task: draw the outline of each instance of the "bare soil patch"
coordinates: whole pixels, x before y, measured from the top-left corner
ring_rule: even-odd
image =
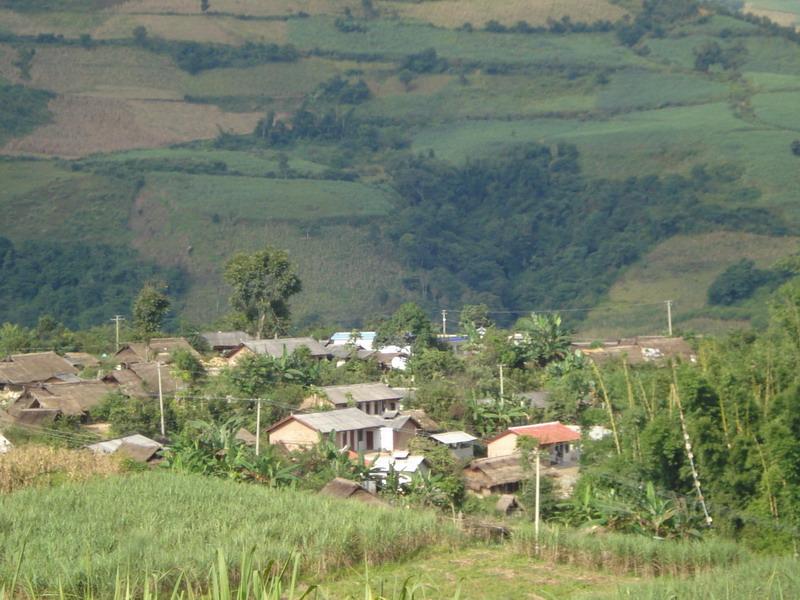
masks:
[[[380,6],[390,7],[400,15],[425,21],[444,27],[456,27],[468,22],[476,26],[483,26],[487,21],[494,20],[510,25],[522,20],[526,21],[530,24],[545,25],[548,19],[560,19],[566,15],[576,21],[591,22],[599,20],[618,20],[627,13],[623,9],[605,0],[441,0],[435,2],[414,3],[391,1],[381,2]]]
[[[252,129],[261,115],[253,113],[227,113],[214,106],[158,100],[128,100],[95,96],[65,95],[52,100],[50,107],[55,116],[54,122],[39,128],[27,136],[10,141],[1,151],[6,154],[32,154],[75,158],[98,152],[105,152],[136,148],[158,147],[191,140],[214,138],[220,129],[243,133]]]
[[[744,7],[744,12],[752,14],[759,17],[765,17],[778,24],[779,25],[787,27],[796,26],[800,28],[797,24],[799,19],[798,14],[790,12],[766,9],[755,6],[751,3],[746,3]]]
[[[210,11],[230,14],[260,16],[275,16],[288,15],[302,11],[312,15],[321,14],[339,14],[347,7],[355,10],[361,6],[361,0],[210,0]],[[165,13],[202,14],[199,0],[130,0],[118,8],[118,12],[135,13]]]

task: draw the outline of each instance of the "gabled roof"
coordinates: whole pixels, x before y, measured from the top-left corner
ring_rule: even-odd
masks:
[[[85,446],[86,448],[94,452],[104,454],[122,453],[135,460],[142,462],[146,462],[152,458],[163,446],[158,442],[139,434],[135,434],[127,436],[105,441]]]
[[[243,331],[219,331],[215,332],[205,332],[201,334],[211,348],[232,348],[238,346],[244,342],[253,340],[252,336]]]
[[[439,431],[441,428],[437,422],[430,418],[424,410],[420,409],[409,409],[411,410],[406,410],[401,414],[407,414],[413,418],[420,426],[423,431],[430,432]]]
[[[383,419],[365,413],[355,408],[348,408],[333,411],[291,415],[268,428],[269,433],[290,420],[295,420],[318,432],[325,434],[335,431],[346,431],[382,427],[386,425]]]
[[[581,439],[580,433],[573,430],[557,421],[545,423],[512,427],[489,441],[492,442],[505,436],[512,434],[520,436],[532,437],[537,439],[540,445],[549,445],[559,443],[576,441]]]
[[[130,370],[143,382],[145,390],[150,392],[151,395],[158,392],[158,377],[159,363],[155,362],[143,362],[130,364]],[[170,367],[162,364],[160,368],[162,392],[165,394],[172,394],[178,389],[178,381],[172,376]]]
[[[139,342],[131,342],[124,345],[114,356],[124,356],[132,353],[134,356],[134,360],[129,360],[128,363],[153,361],[168,362],[171,360],[171,356],[175,351],[184,350],[190,353],[196,358],[201,359],[200,355],[184,337],[171,337],[167,338],[152,338],[149,343]]]
[[[526,476],[519,454],[513,454],[505,456],[477,459],[472,461],[465,469],[465,473],[472,473],[479,476],[476,480],[467,476],[467,481],[469,489],[480,489],[480,487],[490,487],[522,481]]]
[[[77,370],[72,364],[54,352],[40,352],[34,353],[12,355],[0,362],[0,384],[11,384],[18,385],[43,382],[64,374],[76,374]]]
[[[76,368],[85,368],[99,365],[100,362],[97,358],[90,354],[85,352],[66,352],[63,357]]]
[[[40,387],[27,388],[23,394],[15,403],[21,408],[28,409],[45,409],[56,410],[66,415],[79,416],[100,403],[111,390],[107,384],[101,381],[82,381],[78,383],[58,383],[44,384]]]
[[[284,353],[288,355],[293,353],[298,349],[302,347],[308,348],[312,357],[322,357],[329,356],[330,352],[317,341],[309,337],[302,337],[298,338],[282,338],[266,340],[254,340],[242,342],[242,346],[247,348],[257,354],[265,354],[279,359]]]
[[[353,332],[344,331],[340,332],[336,332],[330,336],[330,342],[348,342],[353,336]],[[377,332],[373,331],[356,331],[356,341],[363,340],[372,342],[376,338]]]
[[[357,482],[338,477],[336,477],[327,484],[320,490],[319,494],[345,499],[352,498],[366,503],[378,505],[386,505],[377,496],[360,486]]]
[[[256,436],[245,428],[240,428],[235,435],[235,439],[249,446],[256,446]]]
[[[439,442],[446,445],[472,442],[478,439],[477,438],[463,431],[453,431],[451,432],[446,432],[437,434],[433,434],[429,437]]]
[[[385,384],[379,383],[368,383],[348,385],[328,386],[320,389],[328,399],[336,406],[345,406],[349,403],[351,398],[354,402],[358,403],[374,401],[382,401],[401,400],[405,395],[401,392],[393,389]]]

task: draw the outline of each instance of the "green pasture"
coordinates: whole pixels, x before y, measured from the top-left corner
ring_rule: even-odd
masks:
[[[355,182],[319,180],[286,180],[236,176],[190,175],[175,173],[155,173],[149,175],[145,192],[152,195],[176,216],[191,211],[210,218],[214,215],[234,214],[236,218],[245,221],[264,222],[272,220],[312,220],[347,217],[367,217],[385,215],[391,207],[391,195],[386,191]]]
[[[753,107],[760,122],[786,130],[792,130],[800,132],[800,92],[777,92],[756,95],[753,99]]]
[[[439,55],[448,59],[482,63],[525,64],[547,64],[551,66],[573,66],[642,64],[642,60],[629,50],[618,45],[612,33],[583,34],[576,36],[509,34],[499,34],[483,32],[468,32],[437,28],[427,25],[385,20],[370,21],[364,33],[344,33],[336,29],[332,18],[325,17],[304,18],[289,21],[289,42],[303,49],[318,49],[342,53],[374,54],[396,59],[433,47]]]
[[[192,147],[179,147],[136,150],[95,156],[90,158],[90,162],[120,162],[141,160],[150,161],[194,161],[199,163],[222,162],[226,164],[228,171],[235,172],[246,176],[261,177],[268,173],[276,173],[279,169],[278,155],[282,152],[269,149],[245,151],[219,150],[207,144],[199,143]],[[290,151],[287,155],[289,168],[305,174],[315,174],[323,172],[329,167],[296,157]]]
[[[791,224],[800,222],[795,190],[800,186],[800,172],[797,168],[797,159],[789,149],[792,140],[797,138],[797,132],[749,124],[735,117],[726,103],[711,103],[702,105],[627,113],[604,119],[536,119],[512,121],[484,120],[448,124],[422,131],[414,138],[414,149],[423,152],[433,150],[437,156],[456,162],[493,153],[507,145],[525,142],[555,143],[568,142],[578,146],[584,171],[594,177],[614,178],[647,174],[685,173],[698,164],[716,165],[733,164],[740,170],[742,186],[755,186],[761,191],[760,204],[777,208]],[[735,196],[719,199],[729,203],[739,202]],[[742,201],[749,204],[753,201],[745,195]]]
[[[706,308],[707,290],[715,278],[728,267],[744,258],[753,260],[759,268],[768,268],[776,262],[800,249],[798,237],[771,237],[738,232],[713,232],[715,233],[676,236],[660,244],[622,274],[610,289],[607,300],[595,307],[580,326],[581,335],[590,338],[599,338],[610,335],[641,334],[657,334],[666,331],[666,311],[663,302],[669,299],[674,301],[673,318],[676,326],[685,329],[697,329],[698,320],[705,319],[702,329],[706,331],[730,329],[744,325],[750,316],[759,316],[750,304],[735,318],[721,319],[726,313]],[[729,311],[729,317],[736,317],[735,311]],[[758,308],[763,312],[765,306],[762,302]]]
[[[133,187],[131,182],[124,182],[86,173],[75,173],[52,161],[7,160],[0,161],[0,206],[5,213],[14,216],[0,223],[0,234],[16,242],[28,239],[74,242],[78,240],[113,244],[126,242],[131,239],[127,226],[128,215],[133,201]]]
[[[402,559],[431,544],[456,539],[456,535],[428,511],[398,511],[293,491],[282,491],[196,476],[183,476],[170,473],[149,473],[44,489],[28,489],[0,497],[0,532],[3,538],[3,550],[0,556],[0,582],[9,581],[24,549],[19,578],[38,591],[94,589],[102,596],[113,586],[118,569],[123,573],[162,572],[179,569],[192,578],[203,577],[218,548],[224,550],[229,560],[236,561],[243,553],[254,549],[256,560],[287,559],[295,552],[301,552],[303,572],[310,578],[348,566]]]
[[[729,86],[702,75],[677,72],[659,72],[641,69],[626,69],[610,75],[610,82],[598,93],[597,107],[604,110],[623,110],[639,108],[654,108],[672,105],[702,103],[725,99],[729,93]]]

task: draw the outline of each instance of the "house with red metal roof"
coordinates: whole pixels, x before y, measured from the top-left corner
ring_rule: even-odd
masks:
[[[564,466],[571,466],[577,464],[579,456],[579,442],[581,438],[581,434],[573,429],[557,421],[544,423],[512,427],[487,441],[487,450],[489,458],[512,455],[517,451],[517,441],[520,436],[535,438],[539,442],[539,446],[549,454],[550,464]]]

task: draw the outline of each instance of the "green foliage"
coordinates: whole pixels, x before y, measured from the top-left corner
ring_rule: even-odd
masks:
[[[326,102],[331,102],[337,104],[360,104],[370,99],[371,93],[367,85],[363,79],[358,79],[354,84],[338,75],[320,85],[316,93],[315,99]]]
[[[520,343],[523,348],[526,360],[531,360],[542,366],[557,361],[563,360],[568,354],[570,346],[570,338],[567,331],[563,328],[560,314],[546,313],[541,314],[533,313],[529,316],[519,319],[515,325],[514,330],[522,333],[523,339]]]
[[[728,210],[701,203],[698,196],[722,183],[721,176],[698,167],[690,178],[674,176],[633,178],[624,182],[592,180],[581,175],[576,148],[562,144],[554,148],[525,144],[510,148],[492,158],[470,161],[463,168],[420,157],[404,159],[393,166],[394,185],[405,201],[389,231],[412,267],[431,273],[430,298],[441,303],[457,302],[477,292],[499,307],[592,305],[624,267],[636,261],[651,244],[678,233],[726,226],[738,229],[763,228],[781,232],[783,227],[764,211],[744,209]]]
[[[93,324],[105,322],[114,313],[126,313],[136,292],[143,282],[154,277],[164,277],[175,295],[180,296],[185,288],[184,274],[178,269],[164,269],[143,261],[132,251],[124,248],[90,243],[64,243],[49,241],[26,241],[16,246],[0,236],[0,313],[6,318],[22,325],[35,325],[41,315],[49,314],[71,327],[87,327]]]
[[[408,302],[400,306],[390,319],[381,324],[377,331],[375,342],[380,345],[386,345],[390,344],[397,345],[402,347],[411,344],[416,348],[421,350],[432,345],[435,339],[432,323],[427,313],[417,304]]]
[[[23,136],[39,126],[47,123],[52,119],[52,115],[48,108],[48,102],[55,96],[50,92],[31,88],[21,85],[13,85],[0,81],[0,140],[5,140],[9,138]]]
[[[166,285],[162,283],[146,282],[133,303],[132,312],[134,326],[141,338],[147,340],[162,329],[164,319],[170,308],[170,300],[163,292]]]
[[[239,253],[229,260],[225,269],[225,280],[233,289],[230,305],[248,322],[249,332],[259,338],[266,338],[286,333],[289,323],[290,315],[288,299],[302,289],[301,282],[289,260],[288,254],[284,251],[268,247],[252,254]]]
[[[90,411],[93,420],[109,422],[113,433],[118,436],[124,436],[136,433],[151,437],[160,436],[160,410],[158,398],[151,398],[129,397],[117,392],[108,394],[101,404]],[[176,431],[178,427],[175,408],[171,399],[165,399],[165,424],[167,431]]]
[[[356,565],[404,558],[433,543],[455,541],[458,536],[431,511],[398,511],[286,489],[275,489],[194,475],[162,472],[117,477],[48,489],[29,489],[0,497],[0,524],[5,548],[0,560],[0,583],[12,580],[23,547],[25,559],[19,571],[19,580],[29,582],[36,596],[48,591],[70,594],[91,590],[94,598],[112,596],[116,574],[139,564],[166,575],[159,582],[170,591],[180,572],[189,580],[208,583],[206,570],[218,547],[231,557],[246,548],[265,561],[253,566],[254,570],[266,567],[268,557],[283,561],[302,549],[299,572],[310,577]],[[42,526],[41,507],[58,507],[59,517]],[[104,547],[102,554],[90,551]]]
[[[206,372],[202,364],[198,358],[188,350],[182,349],[178,349],[170,355],[172,360],[170,366],[173,374],[177,376],[177,378],[185,383],[193,386],[199,383],[205,377]]]
[[[776,281],[776,274],[768,270],[756,268],[755,263],[750,260],[744,259],[727,268],[714,280],[708,290],[708,300],[710,304],[719,305],[731,305],[748,298],[759,288],[765,285]]]

